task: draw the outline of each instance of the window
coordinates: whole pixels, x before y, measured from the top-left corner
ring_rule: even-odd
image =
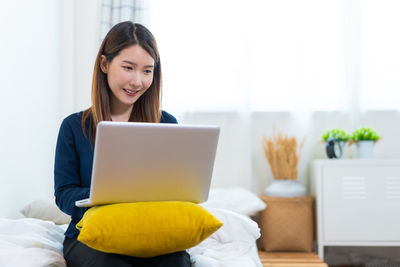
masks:
[[[400,4],[394,1],[381,2],[376,0],[364,1],[277,0],[273,1],[204,0],[200,1],[168,0],[170,1],[153,0],[151,6],[151,28],[157,39],[161,55],[164,78],[164,92],[163,103],[170,110],[236,110],[243,107],[256,111],[270,111],[307,109],[312,110],[348,110],[355,105],[367,109],[383,109],[400,108],[396,103],[397,92],[400,86],[400,36],[395,32],[400,20],[394,11],[399,10]]]

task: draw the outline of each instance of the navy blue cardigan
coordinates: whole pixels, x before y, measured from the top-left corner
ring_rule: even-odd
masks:
[[[79,232],[74,226],[79,222],[87,208],[79,208],[75,206],[75,201],[87,198],[89,198],[93,160],[93,149],[88,138],[84,136],[81,126],[81,121],[83,112],[79,112],[71,115],[64,119],[61,125],[57,141],[55,156],[54,179],[55,196],[57,206],[65,213],[71,216],[71,222],[64,235],[70,238],[76,238]],[[161,123],[177,123],[175,117],[164,111],[162,111]],[[86,122],[86,136],[89,136],[88,130],[89,126],[89,119]]]

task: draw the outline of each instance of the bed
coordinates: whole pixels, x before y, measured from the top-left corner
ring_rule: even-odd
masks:
[[[231,188],[227,189],[211,189],[209,200],[201,205],[225,224],[220,229],[195,247],[188,249],[192,262],[192,267],[262,267],[255,241],[260,237],[260,230],[257,224],[248,217],[265,208],[265,204],[256,195],[249,191],[241,188]],[[26,217],[18,219],[0,218],[0,267],[14,266],[40,267],[44,266],[61,267],[66,266],[62,253],[62,244],[69,217],[62,213],[55,205],[53,199],[42,199],[27,204],[20,212]]]

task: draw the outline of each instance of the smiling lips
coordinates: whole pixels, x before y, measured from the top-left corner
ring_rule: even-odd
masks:
[[[134,96],[140,91],[136,90],[138,91],[132,90],[131,90],[123,88],[123,89],[126,93],[127,94],[130,96]]]

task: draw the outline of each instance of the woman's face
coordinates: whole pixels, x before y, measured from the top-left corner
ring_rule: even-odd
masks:
[[[117,56],[113,58],[111,62],[107,62],[104,54],[101,59],[101,68],[103,72],[107,74],[107,81],[112,93],[111,96],[111,106],[117,108],[126,106],[133,107],[133,105],[145,92],[149,88],[153,81],[154,61],[150,54],[138,45],[132,45],[120,51],[120,52]]]

